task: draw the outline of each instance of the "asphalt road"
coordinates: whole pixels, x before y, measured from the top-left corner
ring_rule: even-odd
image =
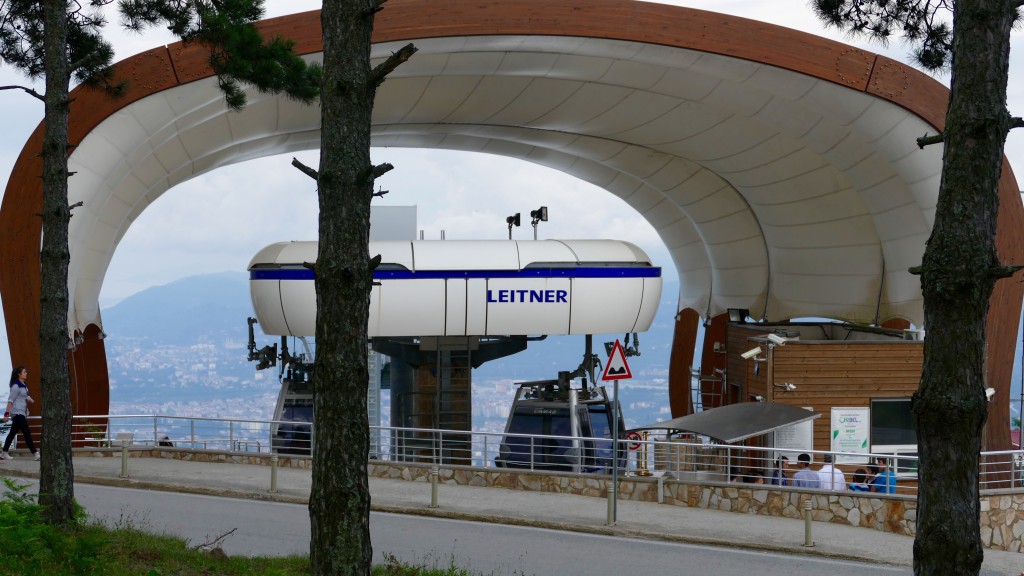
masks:
[[[542,529],[380,513],[372,513],[371,533],[376,563],[382,563],[386,553],[410,563],[443,566],[453,564],[495,576],[544,576],[554,574],[586,574],[590,576],[618,576],[630,574],[714,575],[718,576],[789,575],[796,573],[826,573],[832,576],[874,576],[912,573],[911,569],[801,556],[553,531]],[[280,555],[309,553],[309,521],[306,506],[298,505],[88,485],[76,485],[76,497],[92,517],[111,525],[125,525],[186,538],[195,546],[234,530],[222,543],[227,555]]]

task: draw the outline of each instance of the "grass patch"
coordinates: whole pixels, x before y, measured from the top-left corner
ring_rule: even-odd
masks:
[[[429,556],[424,561],[411,564],[400,561],[392,554],[384,553],[385,563],[381,566],[375,566],[371,572],[372,576],[506,576],[527,576],[519,571],[510,572],[500,571],[489,573],[484,573],[467,570],[456,565],[456,560],[453,556],[444,563],[436,559],[432,561]]]
[[[135,527],[131,521],[123,519],[112,529],[88,520],[84,512],[79,508],[73,526],[66,532],[42,522],[41,508],[36,502],[36,497],[25,492],[26,484],[19,484],[8,478],[1,478],[6,489],[0,501],[0,576],[308,576],[311,570],[308,556],[272,557],[227,557],[218,547],[208,551],[204,546],[193,546],[186,540],[168,536],[155,535]],[[385,554],[385,565],[373,567],[372,576],[497,576],[468,571],[455,566],[453,558],[446,566],[402,563],[391,554]]]
[[[190,547],[184,539],[153,535],[134,528],[128,522],[121,522],[122,526],[110,529],[88,520],[82,510],[78,510],[73,525],[65,531],[42,522],[41,508],[36,502],[35,496],[25,493],[26,486],[5,478],[6,491],[0,503],[0,575],[7,576],[171,576],[250,576],[303,576],[311,573],[307,557],[264,558],[256,557],[230,557]]]

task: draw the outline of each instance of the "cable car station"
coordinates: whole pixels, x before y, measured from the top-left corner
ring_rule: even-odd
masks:
[[[508,156],[563,171],[623,199],[658,231],[680,276],[668,399],[674,419],[711,407],[753,401],[813,407],[818,412],[908,397],[919,381],[923,315],[920,283],[908,270],[919,264],[932,226],[941,168],[941,145],[918,150],[916,138],[942,129],[949,90],[921,72],[883,56],[798,31],[707,11],[627,0],[518,1],[456,0],[442,4],[394,0],[377,16],[372,55],[378,61],[409,41],[420,50],[379,88],[373,122],[373,145],[480,152]],[[82,86],[72,93],[69,201],[81,204],[70,224],[68,332],[74,414],[107,414],[109,386],[99,294],[113,252],[138,214],[175,185],[230,163],[320,147],[319,108],[251,92],[246,110],[228,112],[199,47],[178,44],[153,48],[116,64],[117,75],[129,81],[127,95],[116,100]],[[488,357],[497,357],[539,335],[643,331],[652,316],[660,287],[659,268],[622,238],[603,242],[399,243],[378,248],[392,266],[376,291],[370,335],[411,368],[395,385],[422,392],[413,370],[429,355],[450,355],[450,378]],[[0,213],[0,285],[12,356],[38,373],[40,205],[40,127],[25,145],[7,185]],[[310,282],[290,268],[307,245],[269,246],[250,266],[258,325],[268,334],[311,335]],[[1024,283],[1010,279],[997,284],[987,323],[987,378],[992,394],[985,449],[1009,449],[1009,389]],[[997,244],[1004,265],[1024,264],[1024,209],[1011,168],[1003,162]],[[318,11],[265,20],[263,31],[296,39],[296,50],[313,60],[323,56]],[[430,400],[398,408],[403,422],[457,427],[467,408],[442,409],[437,391]],[[626,284],[622,316],[606,323],[592,313],[605,281]],[[827,443],[827,417],[814,422],[815,445]],[[706,325],[701,359],[693,358],[699,323]],[[616,278],[587,277],[586,268],[622,272]],[[793,323],[797,318],[828,318],[842,323]],[[474,352],[457,359],[451,338]],[[698,401],[692,393],[691,371],[697,371]],[[279,307],[264,304],[279,289]],[[488,270],[480,265],[508,261]]]

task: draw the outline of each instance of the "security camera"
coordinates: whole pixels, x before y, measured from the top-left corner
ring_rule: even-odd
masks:
[[[785,338],[774,333],[767,334],[767,339],[774,344],[779,345],[785,344],[788,340]]]
[[[994,388],[989,387],[985,389],[986,398],[989,402],[993,398],[996,392]]]
[[[741,354],[743,359],[748,360],[762,353],[762,349],[758,346]]]

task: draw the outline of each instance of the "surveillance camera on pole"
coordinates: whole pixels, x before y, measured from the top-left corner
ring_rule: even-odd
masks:
[[[741,354],[741,357],[746,360],[749,360],[757,356],[762,353],[762,349],[758,346],[747,351]]]

